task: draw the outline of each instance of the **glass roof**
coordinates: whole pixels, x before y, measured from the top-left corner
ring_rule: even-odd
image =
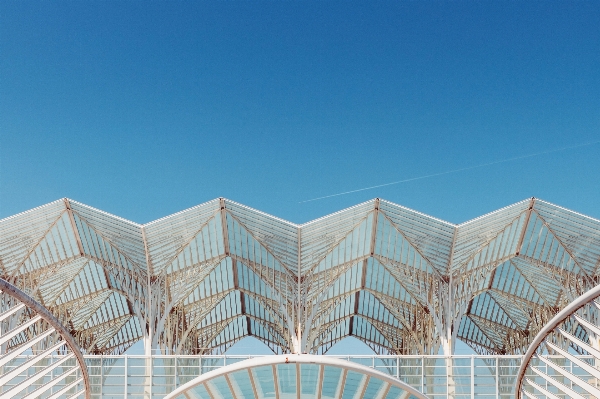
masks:
[[[144,225],[138,224],[65,198],[0,221],[0,276],[25,290],[71,326],[83,349],[90,353],[121,353],[141,338],[154,353],[204,354],[221,353],[245,336],[256,336],[277,354],[295,352],[321,354],[346,336],[357,336],[378,354],[450,354],[455,340],[462,340],[483,354],[522,353],[545,320],[595,283],[600,265],[600,221],[537,199],[528,199],[470,221],[455,225],[378,198],[301,225],[297,225],[226,199],[220,198]]]
[[[266,399],[270,398],[291,399],[363,399],[423,399],[427,397],[408,385],[388,375],[367,367],[346,361],[323,356],[305,355],[284,355],[249,359],[208,373],[197,378],[182,386],[164,398],[167,399],[227,399],[231,398],[242,399]]]

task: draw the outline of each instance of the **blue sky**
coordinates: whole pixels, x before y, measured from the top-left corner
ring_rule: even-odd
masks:
[[[600,143],[445,175],[304,203],[299,201],[341,192],[600,140],[600,3],[596,1],[557,2],[435,1],[378,2],[290,1],[143,2],[137,1],[33,2],[8,0],[0,3],[0,217],[6,217],[65,196],[141,223],[223,196],[294,222],[304,222],[378,196],[452,222],[461,222],[534,195],[600,219]]]

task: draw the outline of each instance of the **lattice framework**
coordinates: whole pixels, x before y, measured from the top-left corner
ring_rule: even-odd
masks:
[[[255,336],[277,353],[300,352],[321,354],[345,337],[354,335],[380,354],[451,354],[457,338],[484,354],[523,353],[536,332],[567,303],[596,284],[600,259],[600,222],[538,199],[528,199],[457,226],[378,198],[300,226],[228,200],[220,198],[144,225],[114,216],[66,198],[0,221],[0,276],[26,290],[69,326],[85,352],[102,354],[121,353],[141,339],[149,351],[186,354],[221,353],[245,336]]]

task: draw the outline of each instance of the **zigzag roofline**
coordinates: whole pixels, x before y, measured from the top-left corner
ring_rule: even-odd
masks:
[[[226,198],[222,197],[216,198],[143,224],[138,223],[109,212],[100,209],[66,197],[65,197],[40,206],[0,219],[0,224],[7,221],[62,202],[67,201],[135,226],[138,227],[147,227],[209,204],[223,199],[227,202],[244,208],[293,227],[301,228],[347,212],[351,210],[375,202],[377,198],[372,199],[340,210],[309,221],[301,224],[298,224]],[[379,199],[389,204],[414,213],[453,227],[460,227],[477,221],[508,209],[530,201],[535,197],[532,197],[512,204],[490,212],[458,224],[452,223],[447,221],[399,204],[383,199]],[[600,223],[600,220],[541,199],[534,198],[538,201],[592,221]]]

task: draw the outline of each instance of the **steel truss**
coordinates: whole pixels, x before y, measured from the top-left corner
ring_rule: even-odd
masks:
[[[1,399],[22,398],[36,398],[41,397],[52,399],[67,397],[72,398],[82,397],[89,399],[91,394],[88,374],[83,356],[74,340],[69,333],[51,313],[25,293],[4,280],[0,279],[0,395]]]
[[[516,399],[527,398],[531,399],[568,397],[576,399],[600,398],[600,318],[600,286],[597,286],[576,299],[549,321],[534,339],[523,360],[517,376],[515,395]]]
[[[0,276],[25,289],[67,324],[86,353],[117,354],[142,339],[149,354],[220,354],[244,336],[255,336],[277,353],[323,353],[346,336],[355,336],[380,354],[452,354],[455,341],[460,339],[482,354],[524,353],[533,337],[560,309],[596,284],[600,257],[600,221],[533,198],[459,225],[449,223],[378,198],[302,225],[295,224],[220,198],[144,225],[140,225],[66,198],[0,221]]]

